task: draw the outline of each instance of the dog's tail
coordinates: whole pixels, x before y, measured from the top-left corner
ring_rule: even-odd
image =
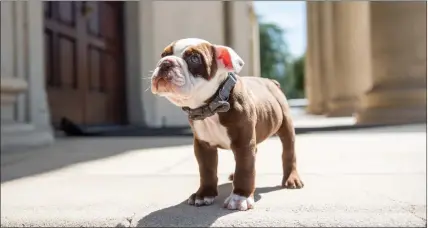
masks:
[[[231,173],[228,178],[229,181],[233,181],[234,177],[234,173]]]
[[[270,79],[278,88],[282,88],[281,87],[280,83],[276,80],[274,79]]]

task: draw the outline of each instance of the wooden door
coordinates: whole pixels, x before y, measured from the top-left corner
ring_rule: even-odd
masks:
[[[122,2],[103,1],[84,2],[68,1],[44,2],[45,28],[45,55],[48,99],[53,123],[57,124],[63,116],[78,124],[123,124],[126,113],[124,89],[125,83],[123,71],[122,12]]]

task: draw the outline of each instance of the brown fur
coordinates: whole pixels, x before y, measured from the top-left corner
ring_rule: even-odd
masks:
[[[212,45],[205,43],[201,43],[203,44],[196,45],[187,49],[183,55],[182,58],[187,61],[190,56],[195,54],[200,56],[202,64],[194,67],[189,68],[190,72],[194,75],[198,75],[208,80],[215,76],[217,69],[217,63],[215,60],[215,51]],[[173,54],[173,46],[176,42],[173,42],[165,48],[161,55],[163,57]]]
[[[207,80],[209,80],[213,77],[214,77],[217,70],[217,64],[215,60],[215,56],[213,48],[213,46],[205,43],[194,46],[188,49],[183,56],[185,60],[193,54],[199,54],[201,57],[202,63],[203,64],[198,66],[194,69],[189,69],[192,74],[195,75],[199,75],[203,77]]]
[[[279,88],[281,88],[281,86],[279,82],[277,80],[271,79],[274,84]]]
[[[233,193],[238,195],[247,197],[252,196],[255,190],[255,160],[258,144],[275,134],[279,135],[282,145],[282,155],[283,173],[282,186],[289,188],[303,188],[303,183],[300,179],[296,167],[295,142],[295,134],[287,101],[277,81],[258,77],[238,77],[238,81],[231,93],[229,101],[231,108],[227,113],[218,113],[220,122],[226,129],[231,142],[231,147],[236,161],[235,172],[229,178],[233,183]],[[218,195],[217,188],[218,179],[217,174],[218,159],[217,150],[218,146],[211,146],[208,142],[200,141],[194,130],[194,153],[199,166],[200,180],[200,188],[190,197],[194,200]],[[217,70],[215,50],[211,44],[201,44],[188,49],[184,55],[184,59],[192,53],[198,52],[203,58],[203,64],[194,70],[208,80],[214,76]],[[163,53],[172,53],[172,48],[167,47]],[[189,120],[190,124],[193,130],[193,121]]]
[[[255,158],[258,144],[274,134],[278,134],[282,143],[282,149],[283,175],[282,186],[290,188],[299,188],[303,187],[303,182],[301,181],[296,168],[296,159],[294,147],[295,139],[295,134],[286,98],[276,83],[269,79],[254,77],[239,77],[238,82],[232,92],[230,100],[231,108],[228,112],[219,114],[221,124],[227,128],[228,134],[231,140],[231,148],[235,156],[236,165],[234,174],[229,177],[233,179],[234,193],[239,195],[248,197],[254,193],[255,187]],[[195,153],[200,169],[201,188],[197,192],[195,197],[202,198],[206,196],[217,196],[217,190],[216,192],[217,180],[215,170],[217,170],[217,148],[208,145],[208,143],[200,141],[195,135]],[[200,194],[206,192],[216,193],[213,195]]]
[[[166,47],[165,48],[161,54],[161,57],[166,57],[164,56],[172,55],[173,53],[173,47],[175,43],[176,42],[172,42],[171,44]]]

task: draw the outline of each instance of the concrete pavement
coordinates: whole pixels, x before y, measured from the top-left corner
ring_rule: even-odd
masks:
[[[2,153],[1,216],[1,226],[151,226],[353,226],[426,226],[426,129],[424,125],[369,129],[297,135],[298,166],[305,185],[302,190],[286,190],[277,187],[281,180],[280,141],[274,137],[260,145],[257,163],[257,177],[256,208],[246,212],[234,212],[221,208],[221,204],[231,190],[231,186],[226,177],[234,168],[233,154],[228,151],[219,151],[220,194],[214,205],[197,208],[181,203],[198,188],[198,173],[197,164],[193,156],[190,138],[112,138],[64,139],[47,148]]]

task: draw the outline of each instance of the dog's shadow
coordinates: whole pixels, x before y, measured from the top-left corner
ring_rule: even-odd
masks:
[[[183,227],[187,226],[198,227],[206,227],[210,226],[218,219],[223,216],[236,212],[236,211],[223,208],[223,202],[230,193],[232,189],[232,183],[226,183],[218,186],[219,195],[213,205],[198,207],[188,205],[185,201],[174,206],[155,211],[141,218],[137,223],[137,227]],[[254,199],[257,203],[261,198],[261,194],[283,189],[279,186],[267,187],[256,188]]]

